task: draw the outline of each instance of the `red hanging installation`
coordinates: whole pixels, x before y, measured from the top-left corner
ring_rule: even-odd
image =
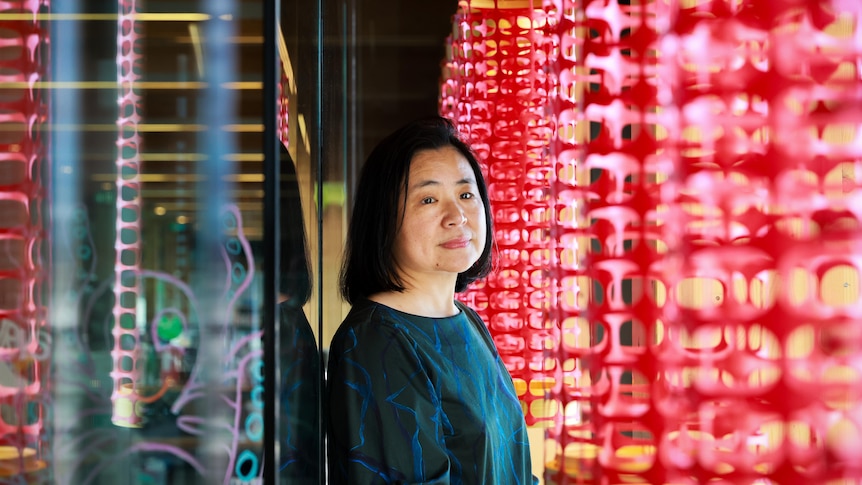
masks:
[[[3,2],[0,12],[21,20],[0,21],[0,54],[1,81],[6,84],[0,105],[0,125],[4,126],[0,140],[0,480],[22,480],[28,483],[41,483],[40,470],[45,469],[50,452],[46,438],[46,407],[50,405],[49,374],[51,363],[51,331],[47,320],[44,296],[47,268],[45,217],[43,213],[47,189],[42,176],[47,154],[42,128],[45,124],[48,110],[41,83],[45,82],[47,58],[44,51],[49,39],[48,28],[36,16],[44,6],[38,2]]]
[[[547,148],[552,132],[546,108],[549,87],[546,72],[547,55],[533,20],[529,1],[499,2],[505,8],[496,8],[494,2],[463,2],[454,22],[455,30],[451,38],[451,51],[441,92],[441,113],[451,118],[475,149],[484,169],[495,226],[495,238],[498,249],[495,272],[485,281],[472,287],[459,296],[478,311],[488,324],[502,358],[513,377],[529,423],[550,419],[556,412],[544,397],[557,363],[547,357],[547,349],[558,346],[559,332],[546,316],[554,303],[549,270],[553,265],[549,182],[550,170]]]
[[[483,310],[504,358],[521,386],[527,422],[548,424],[545,479],[549,483],[831,483],[862,480],[862,349],[860,271],[862,192],[858,181],[862,173],[862,4],[852,1],[681,1],[549,0],[520,3],[497,1],[461,5],[441,91],[441,111],[455,120],[478,149],[487,171],[502,262],[485,286],[473,287],[465,298]],[[500,25],[530,25],[523,50],[504,52]],[[513,66],[533,66],[533,75],[516,75]],[[505,138],[512,126],[520,137]]]
[[[662,189],[662,202],[668,209],[662,233],[668,249],[660,268],[666,292],[651,358],[658,372],[652,392],[653,411],[649,424],[659,446],[655,467],[645,476],[675,483],[855,483],[862,479],[862,336],[859,282],[862,242],[859,172],[862,155],[862,6],[858,2],[781,0],[734,2],[703,0],[691,3],[668,2],[659,13],[661,128],[666,136],[662,146],[671,174]]]
[[[276,117],[276,130],[278,139],[285,147],[289,147],[289,102],[290,96],[294,94],[296,90],[292,79],[288,76],[293,76],[292,67],[290,63],[289,56],[283,37],[279,36],[278,43],[278,47],[280,63]]]
[[[573,360],[578,363],[577,382],[564,381],[559,396],[567,412],[549,437],[558,443],[555,456],[550,456],[546,476],[552,483],[650,483],[654,478],[645,473],[653,467],[657,440],[649,423],[651,414],[650,385],[656,370],[645,344],[652,331],[657,311],[652,273],[661,256],[660,226],[658,206],[661,162],[657,155],[655,124],[656,101],[655,4],[650,2],[610,2],[546,2],[545,9],[558,9],[572,17],[574,35],[565,39],[574,51],[575,65],[563,65],[575,89],[578,108],[570,114],[561,113],[588,132],[582,138],[578,172],[581,190],[558,191],[561,195],[572,194],[560,203],[580,206],[579,239],[585,247],[575,248],[581,260],[577,271],[581,297],[573,324],[564,327],[565,335],[575,333],[559,351],[565,361]]]

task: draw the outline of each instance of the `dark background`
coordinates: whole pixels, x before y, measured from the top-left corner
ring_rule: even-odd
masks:
[[[378,141],[403,124],[416,118],[437,113],[441,68],[446,56],[446,41],[452,30],[452,20],[458,6],[457,0],[412,1],[386,0],[347,0],[338,3],[323,1],[324,37],[321,111],[323,179],[344,180],[348,194],[352,191],[357,172],[365,158]],[[300,32],[300,38],[308,38]]]

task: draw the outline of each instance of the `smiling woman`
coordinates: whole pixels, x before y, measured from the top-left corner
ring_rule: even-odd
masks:
[[[452,146],[420,151],[414,156],[406,182],[407,189],[404,197],[402,217],[393,246],[393,256],[398,268],[398,274],[406,289],[397,293],[384,293],[376,295],[377,299],[397,307],[399,297],[420,288],[426,294],[420,302],[432,303],[425,292],[428,285],[441,285],[442,289],[453,287],[456,275],[469,269],[481,257],[487,238],[487,225],[483,201],[479,196],[474,171],[462,153]],[[451,300],[447,298],[447,292],[439,292],[443,298],[439,303],[443,315],[451,313]]]
[[[348,235],[342,278],[342,294],[353,306],[331,341],[328,373],[329,457],[332,483],[533,483],[526,426],[510,375],[502,363],[484,323],[472,309],[454,299],[454,294],[489,272],[491,259],[491,223],[487,190],[476,158],[447,120],[438,117],[411,122],[387,137],[374,149],[362,169]]]

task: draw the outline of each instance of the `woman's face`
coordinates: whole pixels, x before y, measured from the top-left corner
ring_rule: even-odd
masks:
[[[484,249],[486,241],[486,222],[483,202],[479,194],[474,173],[468,161],[456,148],[449,146],[442,148],[417,152],[413,157],[409,172],[408,184],[402,223],[398,230],[394,244],[394,256],[399,274],[405,283],[419,281],[430,276],[446,274],[452,276],[467,270],[478,260]]]

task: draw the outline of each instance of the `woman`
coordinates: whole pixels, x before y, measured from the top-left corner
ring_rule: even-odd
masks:
[[[353,306],[330,344],[328,368],[329,448],[332,483],[515,484],[533,483],[528,440],[523,414],[510,377],[498,355],[484,323],[475,312],[453,298],[471,282],[488,274],[491,266],[492,230],[487,190],[476,158],[447,119],[435,118],[412,122],[387,137],[373,150],[362,170],[349,229],[341,280],[342,296]]]

